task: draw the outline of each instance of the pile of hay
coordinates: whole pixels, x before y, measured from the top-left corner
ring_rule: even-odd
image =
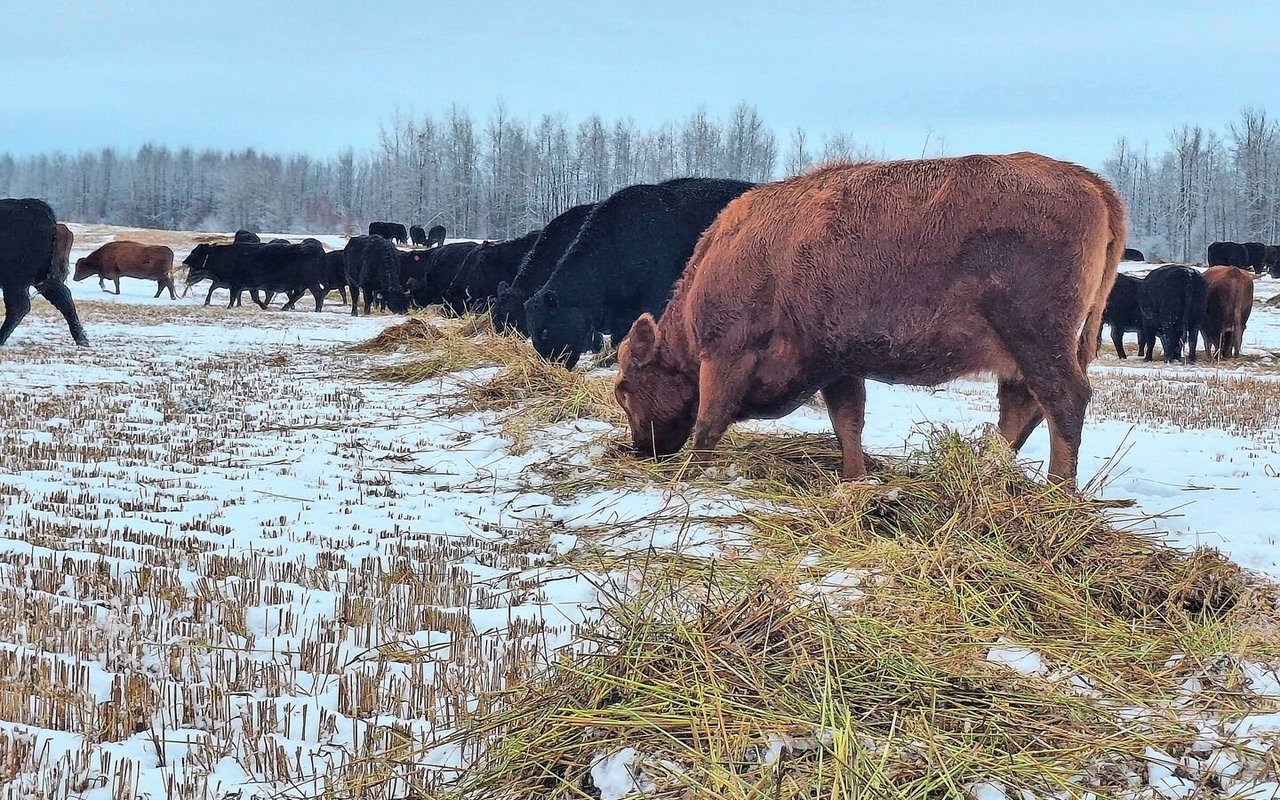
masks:
[[[811,438],[727,450],[725,470],[741,452],[744,490],[770,496],[768,509],[749,518],[757,551],[747,557],[615,556],[590,568],[621,576],[622,585],[581,648],[535,679],[481,704],[498,710],[480,717],[453,739],[465,752],[485,754],[448,796],[463,798],[575,798],[595,796],[601,782],[674,798],[957,797],[984,783],[1037,793],[1112,796],[1141,774],[1146,749],[1184,753],[1196,733],[1187,720],[1198,713],[1229,715],[1266,704],[1243,690],[1239,675],[1221,674],[1222,655],[1274,662],[1280,650],[1266,620],[1275,615],[1273,592],[1212,550],[1187,553],[1107,522],[1105,505],[1029,480],[1001,441],[939,434],[926,450],[881,469],[882,484],[805,485],[783,479],[777,462],[827,465],[833,455]],[[640,467],[619,456],[612,465],[631,481]],[[1203,690],[1188,697],[1179,692],[1190,678],[1202,678]]]
[[[513,447],[518,450],[528,431],[563,421],[590,418],[622,424],[626,419],[614,400],[612,376],[562,368],[540,358],[526,339],[495,334],[488,315],[467,315],[456,321],[417,316],[383,331],[375,339],[351,347],[352,352],[400,354],[400,359],[373,367],[370,375],[376,379],[408,383],[499,366],[499,371],[478,376],[460,375],[461,390],[450,413],[483,411],[506,412],[501,422],[503,433],[513,440]]]

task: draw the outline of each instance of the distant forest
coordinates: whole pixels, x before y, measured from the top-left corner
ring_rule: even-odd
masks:
[[[0,154],[0,197],[45,197],[63,220],[174,229],[328,233],[358,231],[373,219],[446,226],[452,235],[510,237],[538,226],[572,205],[603,198],[622,186],[680,176],[718,176],[760,181],[797,173],[815,163],[841,158],[875,158],[881,155],[858,142],[856,131],[836,132],[812,141],[802,128],[790,131],[783,146],[752,105],[743,102],[725,119],[714,119],[700,109],[681,121],[642,130],[632,120],[604,120],[594,115],[572,125],[563,115],[544,115],[535,124],[516,118],[499,105],[481,122],[458,105],[441,115],[395,116],[382,125],[377,145],[366,151],[345,150],[333,157],[178,149],[148,143],[130,154],[111,149],[17,157]],[[1280,242],[1280,126],[1259,109],[1246,109],[1221,131],[1186,125],[1171,131],[1166,142],[1137,146],[1120,138],[1100,171],[1117,185],[1130,211],[1130,242],[1151,257],[1199,261],[1213,240]],[[945,145],[937,140],[928,155],[945,155]]]

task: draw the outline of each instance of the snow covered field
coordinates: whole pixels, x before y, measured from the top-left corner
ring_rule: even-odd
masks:
[[[151,299],[155,286],[125,279],[122,297],[102,293],[93,279],[71,285],[93,348],[74,348],[61,317],[39,298],[0,361],[0,775],[5,797],[145,797],[310,796],[377,783],[386,761],[365,760],[368,751],[393,752],[443,736],[479,710],[476,698],[535,668],[593,619],[598,590],[584,573],[564,567],[560,559],[606,550],[651,548],[706,553],[735,546],[732,531],[679,524],[684,515],[728,513],[730,500],[651,485],[572,493],[560,491],[546,471],[590,464],[611,425],[584,419],[543,429],[518,449],[500,436],[494,412],[450,413],[465,373],[406,386],[368,380],[368,365],[388,359],[347,350],[399,320],[348,316],[336,299],[321,314],[202,307],[203,290],[181,300]],[[1255,308],[1239,364],[1151,365],[1116,360],[1108,342],[1094,369],[1095,401],[1085,433],[1081,474],[1103,497],[1131,499],[1179,544],[1216,546],[1246,568],[1280,579],[1280,363],[1280,311]],[[994,387],[965,380],[933,391],[870,385],[866,441],[870,452],[900,452],[932,425],[970,429],[995,421]],[[378,785],[387,798],[472,755],[443,748],[402,766],[402,782]],[[808,405],[780,422],[749,424],[763,430],[830,432],[825,410]],[[112,233],[80,227],[73,263]],[[1032,462],[1048,457],[1043,425],[1023,453]],[[1260,300],[1280,292],[1280,282],[1263,279],[1257,287]],[[174,234],[179,261],[193,240]]]

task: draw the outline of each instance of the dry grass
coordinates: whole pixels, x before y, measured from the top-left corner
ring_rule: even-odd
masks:
[[[632,769],[660,796],[761,798],[960,796],[967,784],[984,781],[1041,792],[1116,792],[1148,747],[1185,753],[1195,732],[1168,707],[1188,678],[1214,675],[1214,687],[1189,701],[1200,711],[1231,714],[1262,705],[1241,691],[1239,675],[1222,669],[1221,653],[1274,660],[1280,650],[1258,619],[1271,619],[1274,594],[1211,550],[1187,554],[1107,523],[1102,505],[1029,481],[1001,442],[942,435],[928,449],[882,473],[886,485],[844,485],[834,492],[805,490],[790,480],[764,480],[767,495],[783,485],[786,509],[749,515],[756,555],[702,562],[652,554],[607,560],[593,568],[625,575],[587,649],[566,657],[554,669],[503,694],[497,709],[460,733],[457,740],[488,754],[450,796],[470,798],[580,798],[591,789],[591,767],[600,757],[634,747],[643,757]],[[1023,675],[985,661],[989,646],[1006,639],[1036,650],[1049,667],[1043,675]],[[761,454],[758,443],[739,452],[777,464],[827,460],[828,452]]]

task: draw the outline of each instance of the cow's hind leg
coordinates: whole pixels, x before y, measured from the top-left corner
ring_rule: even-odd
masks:
[[[310,290],[315,300],[315,311],[319,312],[323,310],[324,297],[328,293],[319,286],[313,286]]]
[[[159,298],[165,287],[163,280],[157,280],[157,289],[153,299]]]
[[[41,294],[62,314],[67,322],[71,334],[76,343],[81,346],[88,346],[88,340],[74,304],[70,291],[65,284],[59,282],[45,288],[40,289]]]
[[[859,377],[843,379],[822,389],[821,393],[828,408],[829,415],[842,451],[842,478],[854,480],[866,477],[866,467],[861,438],[864,426],[866,393],[865,380]]]
[[[5,318],[0,328],[0,346],[5,344],[13,331],[30,310],[30,299],[26,286],[15,287],[11,286],[4,289]]]
[[[1085,414],[1092,392],[1077,352],[1079,342],[1073,319],[1066,315],[1060,321],[1029,318],[1014,303],[989,316],[989,320],[1020,373],[1025,388],[1019,388],[1015,382],[1001,382],[1001,431],[1017,447],[1035,427],[1031,423],[1034,417],[1028,407],[1026,393],[1033,397],[1048,420],[1050,433],[1050,456],[1048,469],[1050,480],[1073,485],[1076,478],[1079,451]]]

